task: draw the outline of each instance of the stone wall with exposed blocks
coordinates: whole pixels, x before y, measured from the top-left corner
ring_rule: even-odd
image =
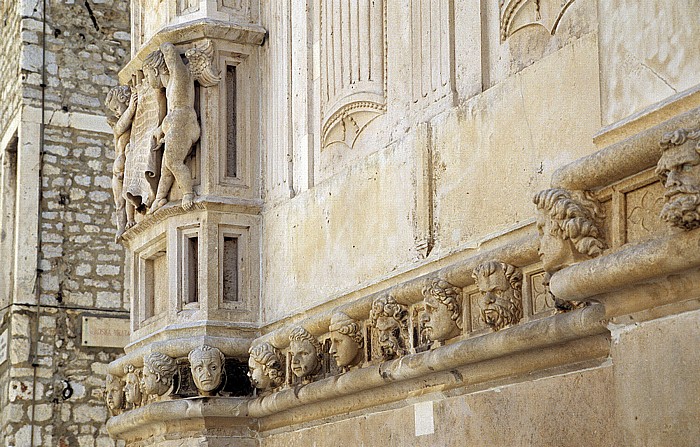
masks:
[[[111,446],[119,444],[108,437],[104,425],[107,418],[103,392],[106,367],[123,349],[89,338],[85,318],[112,317],[128,328],[129,297],[123,295],[123,249],[114,242],[113,203],[111,191],[111,171],[114,158],[113,138],[103,110],[103,100],[127,54],[130,42],[128,2],[107,0],[98,2],[46,2],[46,33],[43,37],[42,2],[12,1],[3,3],[2,55],[0,61],[3,82],[0,130],[12,134],[2,136],[2,207],[0,252],[4,262],[0,279],[0,331],[8,334],[7,356],[0,365],[0,446]],[[42,103],[42,63],[45,58],[46,86]],[[44,142],[41,146],[42,105],[45,109]]]

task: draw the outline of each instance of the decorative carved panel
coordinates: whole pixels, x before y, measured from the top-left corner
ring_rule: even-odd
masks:
[[[321,2],[320,40],[321,44],[321,104],[323,120],[322,125],[322,143],[324,147],[334,143],[341,143],[351,147],[368,124],[386,111],[385,56],[385,6],[383,0],[326,0]]]
[[[543,283],[545,274],[544,270],[528,275],[529,287],[531,298],[531,306],[533,315],[555,310],[554,301],[552,296],[548,291]]]
[[[626,203],[626,228],[627,226],[626,238],[627,242],[638,242],[649,239],[652,235],[667,231],[667,225],[659,218],[664,202],[664,188],[660,182],[656,182],[651,184],[629,192],[625,195]]]
[[[451,27],[453,22],[451,18],[453,14],[450,0],[410,0],[411,23],[412,79],[412,99],[414,103],[433,102],[449,95],[453,90],[453,72],[452,68],[453,38]]]
[[[503,42],[514,33],[528,26],[543,26],[550,34],[554,35],[559,24],[565,12],[575,0],[500,0],[500,34],[501,42]]]
[[[468,294],[469,304],[469,317],[471,324],[471,332],[476,332],[487,329],[486,325],[481,318],[479,303],[480,298],[481,300],[482,294],[478,290],[474,290],[474,291]]]

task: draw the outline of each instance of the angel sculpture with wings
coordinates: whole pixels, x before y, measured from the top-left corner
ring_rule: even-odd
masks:
[[[182,193],[182,208],[187,211],[193,207],[194,194],[190,169],[185,165],[185,161],[200,136],[200,128],[194,106],[195,94],[194,80],[198,81],[202,87],[214,86],[221,79],[211,68],[211,57],[213,50],[210,42],[204,49],[193,48],[184,53],[188,60],[186,65],[174,44],[166,42],[160,46],[160,57],[158,73],[165,90],[167,101],[167,112],[160,126],[153,132],[158,148],[164,144],[161,173],[155,198],[148,213],[152,213],[167,203],[167,197],[175,180]]]

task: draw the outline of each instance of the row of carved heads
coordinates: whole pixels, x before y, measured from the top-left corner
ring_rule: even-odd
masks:
[[[143,357],[143,368],[137,368],[130,364],[125,366],[123,378],[108,373],[106,380],[105,401],[112,415],[116,415],[127,409],[134,409],[147,403],[160,400],[173,393],[175,381],[178,374],[178,363],[176,359],[159,352],[153,352]],[[204,396],[210,396],[215,395],[222,385],[224,369],[225,357],[219,349],[204,345],[190,351],[187,358],[192,379],[199,395]]]
[[[253,385],[263,391],[270,391],[292,382],[305,383],[314,380],[323,368],[324,357],[332,359],[341,372],[370,360],[390,360],[407,354],[417,347],[409,336],[409,309],[390,294],[383,294],[373,300],[368,319],[364,324],[340,311],[333,314],[328,328],[330,345],[325,353],[321,344],[315,336],[300,326],[293,328],[289,336],[289,369],[294,378],[287,380],[287,356],[269,342],[255,343],[249,350],[249,376]],[[540,192],[532,199],[537,209],[537,227],[539,234],[539,255],[547,278],[563,268],[600,255],[606,247],[602,227],[604,216],[601,205],[590,192],[552,188]],[[664,135],[660,145],[662,152],[656,171],[665,188],[665,202],[660,217],[674,227],[690,230],[700,227],[700,132],[681,129]],[[488,261],[477,266],[471,273],[481,295],[479,303],[481,321],[495,331],[517,324],[523,318],[522,291],[523,274],[517,267],[498,261]],[[134,408],[143,402],[142,394],[161,397],[172,386],[173,360],[155,352],[144,359],[143,374],[130,366],[124,380],[108,375],[106,400],[113,412],[123,408],[123,401]],[[433,278],[423,287],[423,312],[420,317],[421,335],[431,343],[441,343],[461,334],[462,290],[442,279]],[[202,347],[189,354],[192,375],[200,395],[211,395],[219,385],[223,356],[216,348]],[[556,307],[563,312],[584,304],[554,298]],[[204,371],[215,363],[220,373]]]
[[[418,341],[410,339],[409,307],[400,303],[390,294],[382,294],[373,301],[367,322],[355,320],[342,311],[337,311],[331,316],[325,352],[320,340],[301,326],[293,327],[289,335],[288,357],[269,342],[254,343],[249,352],[249,376],[254,387],[264,392],[276,389],[287,383],[308,383],[320,375],[325,357],[332,360],[331,369],[340,372],[359,366],[365,361],[373,360],[382,361],[394,359],[408,354]],[[518,323],[522,317],[521,291],[522,277],[520,270],[510,265],[496,261],[481,264],[473,271],[482,294],[481,315],[484,323],[495,331]],[[423,299],[421,306],[423,310],[419,317],[420,332],[428,344],[441,343],[462,334],[462,290],[441,279],[435,278],[428,281],[422,292]],[[291,376],[287,382],[286,373],[287,357]],[[371,344],[370,349],[366,351],[366,343]]]

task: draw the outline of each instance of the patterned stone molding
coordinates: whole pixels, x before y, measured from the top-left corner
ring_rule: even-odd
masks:
[[[526,27],[536,25],[544,27],[550,34],[554,35],[562,17],[574,0],[557,1],[555,0],[500,0],[500,32],[501,42],[503,42],[513,34],[518,31]]]

